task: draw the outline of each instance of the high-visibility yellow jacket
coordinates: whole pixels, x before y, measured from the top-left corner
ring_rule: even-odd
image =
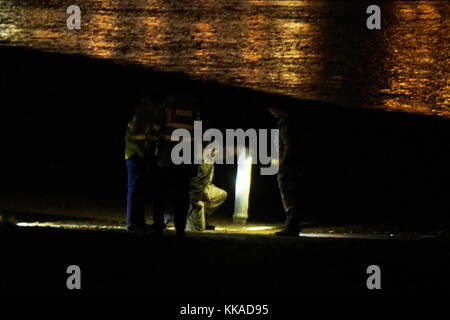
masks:
[[[193,138],[193,131],[194,121],[200,118],[198,109],[187,107],[170,106],[164,103],[157,105],[148,100],[143,99],[135,110],[134,115],[127,128],[125,138],[125,159],[129,159],[133,155],[137,154],[141,157],[148,156],[158,158],[158,163],[163,166],[170,164],[170,158],[171,150],[174,144],[171,140],[171,135],[174,130],[180,128],[187,129]]]
[[[164,105],[156,105],[148,100],[142,100],[136,108],[132,119],[128,125],[125,136],[125,159],[128,159],[136,154],[141,157],[148,156],[158,157],[160,134],[165,125],[166,119],[166,109]]]

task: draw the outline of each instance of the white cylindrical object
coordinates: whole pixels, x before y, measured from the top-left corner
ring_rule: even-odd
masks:
[[[248,218],[249,192],[250,190],[251,178],[252,158],[247,148],[241,148],[238,152],[238,166],[236,178],[235,197],[235,206],[234,210],[233,219],[234,223],[238,223],[245,224]]]

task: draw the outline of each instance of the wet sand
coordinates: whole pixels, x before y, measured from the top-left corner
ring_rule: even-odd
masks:
[[[183,241],[178,241],[169,231],[163,239],[120,231],[103,231],[67,230],[48,228],[24,228],[12,229],[1,226],[0,239],[3,244],[2,260],[15,263],[2,263],[0,267],[2,290],[2,298],[67,299],[141,299],[174,303],[215,302],[236,301],[247,302],[252,301],[283,302],[316,299],[394,299],[417,298],[449,298],[448,258],[449,246],[448,241],[428,239],[406,241],[384,240],[303,238],[301,240],[291,239],[276,239],[272,236],[232,234],[224,235],[191,235]],[[70,291],[66,289],[66,268],[73,264],[79,265],[82,271],[82,291]],[[377,292],[367,290],[366,283],[367,278],[366,269],[371,264],[379,265],[382,271],[382,290]],[[176,308],[169,308],[166,312],[176,312]]]

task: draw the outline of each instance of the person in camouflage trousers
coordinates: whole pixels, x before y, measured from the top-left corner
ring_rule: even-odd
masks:
[[[227,192],[224,190],[219,188],[212,183],[214,172],[214,162],[210,163],[204,162],[198,166],[197,176],[191,178],[190,191],[190,206],[186,223],[186,229],[189,231],[194,231],[215,230],[214,226],[208,224],[206,220],[208,216],[214,213],[227,198]]]
[[[286,216],[286,221],[284,229],[274,234],[281,236],[299,236],[301,219],[306,213],[308,171],[304,155],[300,155],[299,148],[307,136],[299,134],[298,123],[293,121],[295,118],[289,116],[288,112],[278,108],[269,108],[270,113],[277,118],[280,137],[280,154],[281,154],[277,179]]]

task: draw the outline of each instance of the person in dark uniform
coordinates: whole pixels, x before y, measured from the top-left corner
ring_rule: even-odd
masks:
[[[154,96],[151,100],[143,98],[135,110],[133,118],[128,125],[125,141],[125,156],[127,164],[128,178],[127,213],[127,230],[144,232],[151,231],[161,236],[165,228],[164,215],[173,204],[175,216],[175,225],[177,236],[182,238],[185,234],[186,217],[189,206],[189,190],[190,180],[196,169],[190,164],[174,165],[171,160],[171,151],[174,144],[171,140],[171,133],[174,128],[184,128],[189,129],[193,128],[193,122],[196,116],[195,109],[191,108],[181,108],[165,97]],[[146,175],[149,175],[151,183],[151,196],[153,204],[153,226],[145,224],[145,185]]]
[[[157,164],[159,169],[160,175],[158,186],[159,191],[155,199],[154,228],[158,230],[164,229],[166,224],[164,217],[164,213],[169,211],[172,206],[174,210],[174,222],[178,237],[182,237],[185,235],[186,221],[190,203],[189,194],[191,177],[195,176],[197,167],[192,159],[191,163],[174,164],[171,157],[173,147],[179,142],[171,140],[172,132],[177,129],[184,129],[188,131],[193,138],[194,120],[200,120],[200,111],[188,97],[177,91],[177,99],[173,96],[167,98],[165,103],[166,111],[166,119],[165,124],[160,136],[159,154]],[[193,150],[193,139],[190,142]]]
[[[277,179],[282,201],[286,215],[286,221],[284,229],[274,234],[280,236],[291,236],[298,237],[300,232],[300,224],[307,212],[307,190],[310,173],[310,169],[308,165],[306,150],[305,146],[309,143],[308,138],[304,131],[299,130],[299,124],[295,117],[289,116],[288,112],[279,108],[272,108],[268,108],[270,113],[277,118],[280,137],[280,155],[279,169]],[[300,151],[300,147],[303,151],[301,155]]]

